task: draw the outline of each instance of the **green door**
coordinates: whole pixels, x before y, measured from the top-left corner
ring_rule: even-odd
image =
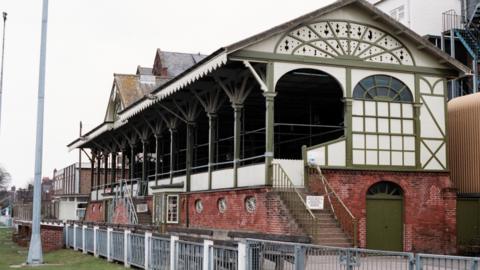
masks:
[[[480,199],[476,198],[457,198],[457,242],[460,247],[471,244],[474,239],[480,237]]]
[[[394,199],[372,199],[367,199],[367,246],[369,249],[373,249],[397,251],[403,251],[403,238],[402,205],[402,200]]]
[[[367,217],[367,248],[372,249],[395,251],[403,251],[403,204],[401,188],[393,183],[387,182],[380,182],[369,189],[367,196],[367,203],[366,207]]]

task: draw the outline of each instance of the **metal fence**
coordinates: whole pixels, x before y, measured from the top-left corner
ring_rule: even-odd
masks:
[[[416,254],[416,260],[417,270],[438,270],[442,269],[463,270],[475,270],[479,269],[480,263],[480,257],[472,257],[450,256],[439,255],[423,254]]]
[[[130,234],[127,247],[128,247],[128,263],[135,266],[140,267],[144,267],[145,265],[145,239],[144,235],[140,234]]]
[[[238,252],[237,248],[232,247],[220,246],[214,246],[216,245],[210,247],[209,256],[210,254],[210,265],[209,270],[238,270]]]
[[[216,245],[212,240],[205,240],[198,242],[181,240],[176,236],[165,237],[159,236],[154,236],[150,233],[133,233],[119,230],[66,226],[65,231],[67,247],[81,249],[85,248],[84,252],[90,252],[107,258],[108,260],[122,262],[127,266],[131,265],[139,268],[157,270],[277,270],[426,270],[480,270],[480,258],[423,254],[416,254],[405,252],[396,252],[349,248],[326,247],[317,245],[248,239],[242,242],[225,245]]]
[[[107,247],[107,230],[103,229],[98,229],[96,233],[96,247],[95,247],[99,255],[106,257],[108,256]]]
[[[170,239],[157,237],[153,237],[150,239],[149,252],[150,256],[149,257],[149,269],[158,270],[166,270],[170,269]]]
[[[75,245],[76,249],[84,250],[83,249],[83,228],[81,227],[76,227],[75,230],[76,235],[75,236]]]
[[[111,231],[110,242],[110,255],[112,259],[119,261],[124,261],[124,235],[125,235],[123,231]]]
[[[93,228],[85,228],[85,247],[86,251],[93,253],[94,253],[94,232]]]
[[[184,241],[180,240],[176,242],[175,251],[175,269],[184,270],[203,270],[203,261],[204,257],[203,250],[204,247],[203,244],[194,242]]]

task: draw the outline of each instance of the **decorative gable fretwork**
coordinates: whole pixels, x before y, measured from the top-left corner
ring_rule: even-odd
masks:
[[[340,58],[353,59],[386,64],[414,65],[414,61],[410,53],[403,44],[391,35],[377,28],[367,25],[359,23],[346,21],[335,20],[333,21],[322,21],[302,26],[288,33],[280,40],[275,49],[274,53],[326,58]]]

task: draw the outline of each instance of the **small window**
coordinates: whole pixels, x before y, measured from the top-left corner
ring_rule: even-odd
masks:
[[[167,223],[178,223],[179,221],[179,212],[178,195],[168,195],[167,198]]]
[[[397,79],[393,77],[385,75],[376,75],[365,78],[356,85],[353,92],[353,97],[356,99],[397,102],[413,102],[413,98],[412,94],[410,90],[404,83]]]

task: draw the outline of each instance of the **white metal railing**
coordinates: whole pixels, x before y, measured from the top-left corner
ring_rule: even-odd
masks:
[[[197,239],[201,242],[180,240],[178,236],[153,236],[151,232],[139,233],[132,233],[128,230],[114,230],[110,228],[91,227],[67,224],[65,228],[65,243],[67,247],[81,250],[85,247],[84,253],[92,253],[96,256],[101,256],[110,261],[123,262],[126,267],[133,266],[144,269],[161,270],[257,270],[269,269],[322,270],[337,269],[354,270],[352,269],[373,270],[445,270],[449,269],[464,270],[478,270],[480,265],[480,257],[470,257],[424,254],[416,254],[408,252],[397,252],[351,248],[330,247],[310,244],[270,241],[254,239],[245,239],[239,242],[231,242],[231,246],[217,245],[211,240]],[[81,248],[76,245],[80,236],[84,242]]]

